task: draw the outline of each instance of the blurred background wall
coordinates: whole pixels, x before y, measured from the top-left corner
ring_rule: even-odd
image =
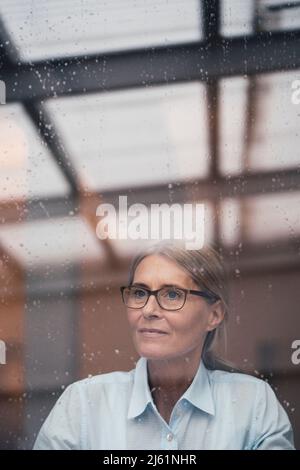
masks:
[[[300,71],[300,3],[281,0],[162,0],[64,1],[0,0],[0,79],[5,86],[0,106],[0,339],[6,343],[6,364],[0,364],[0,448],[28,449],[32,447],[37,432],[53,404],[68,384],[89,375],[133,368],[138,358],[131,340],[124,307],[119,296],[119,286],[127,282],[128,268],[133,255],[147,243],[142,240],[100,240],[96,235],[96,207],[107,201],[118,209],[119,195],[126,195],[129,203],[205,203],[205,241],[221,247],[228,261],[231,309],[227,333],[227,357],[247,372],[270,381],[293,423],[297,447],[300,447],[300,366],[292,363],[292,342],[300,337],[300,101],[296,94]]]

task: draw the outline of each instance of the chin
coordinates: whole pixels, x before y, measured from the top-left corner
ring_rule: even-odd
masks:
[[[145,357],[150,359],[158,358],[156,359],[162,358],[166,356],[159,348],[151,346],[151,345],[146,346],[144,345],[136,345],[136,349],[139,355],[143,357]]]
[[[138,347],[136,348],[138,353],[141,357],[145,357],[146,359],[157,360],[170,359],[178,357],[178,355],[170,352],[168,354],[167,350],[166,352],[161,351],[161,349],[152,347]]]

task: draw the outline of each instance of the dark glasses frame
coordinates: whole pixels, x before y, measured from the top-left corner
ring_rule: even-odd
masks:
[[[174,309],[168,309],[162,306],[159,301],[158,293],[163,290],[167,288],[165,287],[155,290],[151,290],[147,288],[143,287],[130,285],[131,286],[121,286],[120,289],[122,297],[123,303],[129,308],[135,309],[139,309],[144,308],[148,301],[151,295],[154,295],[158,304],[162,309],[170,311],[175,311],[179,310],[183,308],[186,302],[187,294],[197,295],[207,299],[215,302],[221,298],[215,294],[204,291],[200,291],[181,288],[174,286],[174,289],[184,292],[184,301],[182,306],[178,308]],[[130,307],[126,304],[124,294],[125,289],[131,288],[135,287],[148,293],[148,296],[143,306],[136,307]]]

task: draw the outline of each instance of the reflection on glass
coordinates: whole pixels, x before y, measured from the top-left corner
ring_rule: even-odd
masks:
[[[232,246],[237,245],[240,240],[241,242],[241,204],[240,200],[232,198],[227,198],[222,201],[221,205],[220,214],[220,235],[222,243]]]
[[[30,122],[21,105],[17,104],[0,106],[0,200],[8,200],[44,196],[65,195],[68,190],[68,185],[62,173],[55,163],[49,151],[43,143],[32,123]]]
[[[220,106],[221,110],[220,121],[220,138],[221,158],[220,167],[223,174],[237,174],[248,170],[267,171],[298,167],[300,162],[299,146],[300,142],[299,125],[299,107],[292,102],[292,85],[299,75],[295,71],[291,72],[267,74],[246,79],[241,77],[221,80]]]
[[[295,2],[291,2],[287,0],[262,0],[258,1],[254,0],[221,0],[221,33],[225,36],[236,36],[249,35],[259,31],[271,31],[290,30],[299,28],[300,24],[300,6]]]
[[[83,220],[77,217],[55,218],[19,224],[7,224],[0,227],[0,243],[6,248],[7,252],[13,254],[22,264],[28,268],[39,266],[54,265],[70,265],[81,260],[101,260],[103,253],[100,244],[90,228]]]
[[[206,96],[204,85],[197,83],[98,94],[80,97],[51,100],[46,105],[52,118],[59,128],[77,170],[91,188],[95,190],[127,187],[153,183],[167,183],[192,178],[200,178],[207,175],[209,166],[209,152],[207,142]]]
[[[244,199],[243,204],[244,218],[246,227],[245,234],[247,241],[256,242],[262,242],[270,240],[281,239],[296,240],[300,233],[300,214],[299,210],[300,204],[300,195],[298,191],[294,193],[284,193],[250,197]]]
[[[141,1],[129,0],[114,0],[108,2],[104,0],[67,0],[60,2],[53,0],[1,0],[0,13],[5,23],[7,29],[17,47],[20,58],[24,61],[89,54],[159,45],[166,45],[199,40],[202,36],[201,27],[201,3],[197,0],[145,0]]]

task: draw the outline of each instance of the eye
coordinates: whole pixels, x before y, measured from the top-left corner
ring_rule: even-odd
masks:
[[[169,298],[172,299],[177,299],[179,297],[179,293],[174,290],[171,290],[167,293]]]
[[[133,295],[137,298],[143,298],[146,294],[146,292],[144,290],[136,288],[133,288]]]
[[[183,294],[182,292],[178,290],[173,288],[174,289],[170,288],[172,289],[168,289],[164,292],[163,293],[163,297],[164,297],[168,300],[177,300],[181,299]]]

